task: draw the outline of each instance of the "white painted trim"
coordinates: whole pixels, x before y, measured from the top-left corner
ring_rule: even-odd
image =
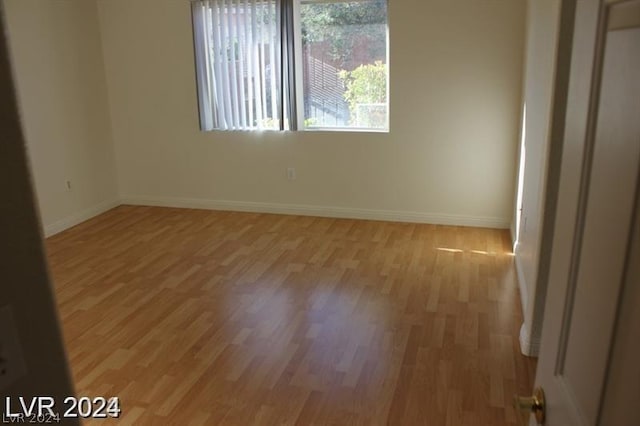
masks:
[[[510,228],[510,220],[505,218],[485,217],[478,217],[432,213],[362,209],[339,207],[289,204],[202,199],[126,195],[121,198],[121,204],[186,208],[193,208],[217,210],[250,212],[310,216],[402,222],[435,224],[506,229]]]
[[[540,338],[532,338],[527,330],[526,323],[523,322],[520,332],[519,339],[521,353],[527,356],[537,357],[540,349]],[[527,284],[523,272],[519,254],[518,253],[518,243],[516,242],[514,246],[514,255],[516,272],[523,315],[523,317],[526,313],[526,309],[528,301],[528,297]]]
[[[520,257],[518,253],[518,244],[516,241],[514,248],[514,259],[519,290],[520,294],[520,298],[521,302],[523,315],[525,315],[526,309],[528,302],[528,289],[521,263]]]
[[[122,204],[118,199],[114,200],[109,200],[102,202],[80,212],[74,214],[50,224],[44,224],[43,227],[45,238],[56,234],[83,222]]]
[[[525,324],[523,323],[520,331],[519,340],[521,351],[523,355],[533,357],[538,357],[540,348],[540,344],[541,342],[539,338],[535,339],[532,339],[527,332]]]

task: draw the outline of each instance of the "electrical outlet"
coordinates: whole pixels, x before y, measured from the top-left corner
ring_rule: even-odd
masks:
[[[290,180],[295,180],[296,178],[296,169],[292,167],[288,167],[290,168],[287,168],[287,179]]]
[[[72,184],[70,180],[66,180],[65,183],[66,187],[66,191],[69,192],[72,190]]]
[[[20,345],[11,307],[7,305],[0,308],[0,389],[1,391],[26,374],[27,370]]]

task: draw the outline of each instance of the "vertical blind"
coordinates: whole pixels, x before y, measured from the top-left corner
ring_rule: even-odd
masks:
[[[294,89],[285,86],[295,77],[287,62],[292,59],[293,51],[292,25],[288,24],[292,15],[291,9],[285,10],[291,0],[264,1],[260,0],[199,0],[192,2],[195,53],[201,128],[205,130],[219,129],[226,130],[285,129],[290,125],[290,117],[295,117],[290,110],[293,106],[288,99]]]

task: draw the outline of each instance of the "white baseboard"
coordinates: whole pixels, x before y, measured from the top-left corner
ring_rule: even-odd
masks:
[[[398,211],[347,208],[343,207],[327,207],[323,206],[237,201],[178,198],[166,197],[157,197],[126,195],[121,198],[121,204],[184,208],[191,208],[232,211],[309,216],[401,222],[420,223],[506,229],[510,226],[509,219],[489,217],[477,217],[453,215]]]
[[[524,323],[523,323],[520,331],[519,340],[521,350],[522,354],[532,357],[537,357],[539,353],[540,347],[540,339],[533,339],[529,334]]]
[[[121,201],[117,200],[110,200],[102,202],[89,208],[74,214],[50,224],[43,224],[45,238],[56,234],[83,222],[96,216],[121,204]]]

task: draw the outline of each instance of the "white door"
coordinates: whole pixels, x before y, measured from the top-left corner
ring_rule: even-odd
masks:
[[[640,426],[640,369],[638,309],[639,222],[640,124],[640,0],[613,1],[577,0],[575,12],[565,127],[548,288],[546,297],[542,341],[535,386],[544,389],[546,418],[544,424],[550,426]],[[529,424],[537,424],[532,415]]]

